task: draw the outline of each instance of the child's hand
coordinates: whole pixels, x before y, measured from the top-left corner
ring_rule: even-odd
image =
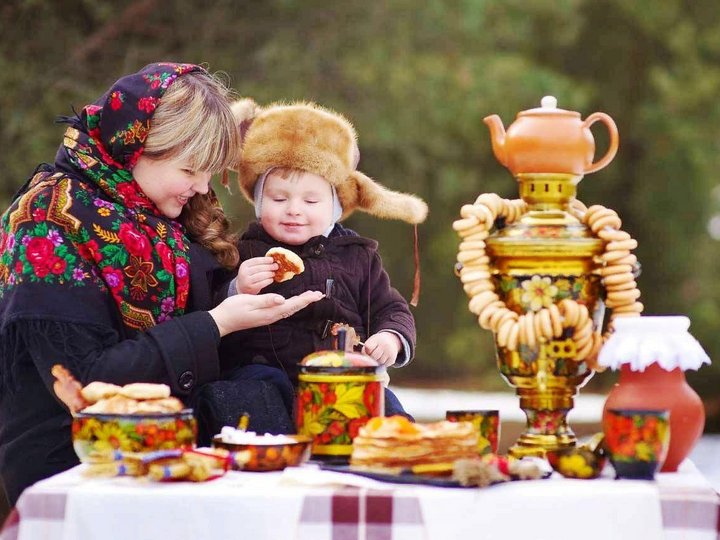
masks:
[[[272,257],[255,257],[244,261],[239,268],[236,283],[236,289],[239,294],[256,294],[264,288],[273,283],[274,272],[278,269],[278,265],[273,261]]]
[[[369,337],[365,342],[362,352],[368,355],[377,361],[381,365],[388,367],[393,365],[396,361],[397,356],[402,346],[401,342],[398,336],[391,332],[382,332],[382,331]]]

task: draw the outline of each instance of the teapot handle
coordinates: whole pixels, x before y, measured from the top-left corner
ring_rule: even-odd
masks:
[[[590,173],[598,171],[608,165],[616,155],[619,143],[619,137],[617,128],[613,119],[607,114],[600,112],[595,112],[587,117],[582,124],[583,128],[589,128],[594,122],[601,121],[607,126],[610,137],[610,142],[609,147],[605,155],[599,160],[585,168],[584,173]]]

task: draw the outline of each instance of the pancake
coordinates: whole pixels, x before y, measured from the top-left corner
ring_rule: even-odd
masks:
[[[444,463],[451,463],[459,459],[477,457],[478,431],[470,422],[455,422],[443,421],[427,424],[413,423],[400,415],[386,418],[374,418],[361,428],[353,441],[353,447],[350,461],[351,465],[372,468],[405,468]]]
[[[269,249],[265,255],[267,257],[272,257],[274,261],[280,267],[275,271],[274,282],[282,282],[288,280],[304,271],[304,264],[301,258],[293,252],[287,249],[280,247],[274,247]]]

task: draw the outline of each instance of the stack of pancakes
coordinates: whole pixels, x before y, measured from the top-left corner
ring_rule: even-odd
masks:
[[[351,465],[372,468],[412,468],[425,465],[451,463],[459,459],[477,457],[478,430],[469,422],[455,422],[443,421],[427,424],[413,423],[400,415],[384,418],[374,418],[361,428],[353,441]]]

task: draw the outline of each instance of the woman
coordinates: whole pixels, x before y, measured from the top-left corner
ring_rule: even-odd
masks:
[[[229,107],[227,90],[202,68],[187,64],[159,63],[118,80],[95,104],[86,106],[78,117],[64,119],[69,124],[53,165],[42,165],[16,196],[0,223],[0,471],[10,503],[14,504],[23,489],[38,480],[74,466],[78,461],[71,446],[71,416],[52,392],[51,365],[62,364],[83,384],[96,380],[122,384],[141,381],[168,383],[174,394],[189,403],[219,376],[218,346],[221,336],[291,315],[322,296],[314,291],[286,300],[278,295],[234,296],[213,307],[214,284],[226,281],[226,272],[234,269],[239,261],[225,216],[209,187],[211,175],[232,165],[240,134]],[[274,412],[283,410],[278,394],[255,382],[235,394],[248,397],[244,405],[260,430],[282,430],[288,419],[275,419]],[[254,398],[263,401],[256,412]]]

